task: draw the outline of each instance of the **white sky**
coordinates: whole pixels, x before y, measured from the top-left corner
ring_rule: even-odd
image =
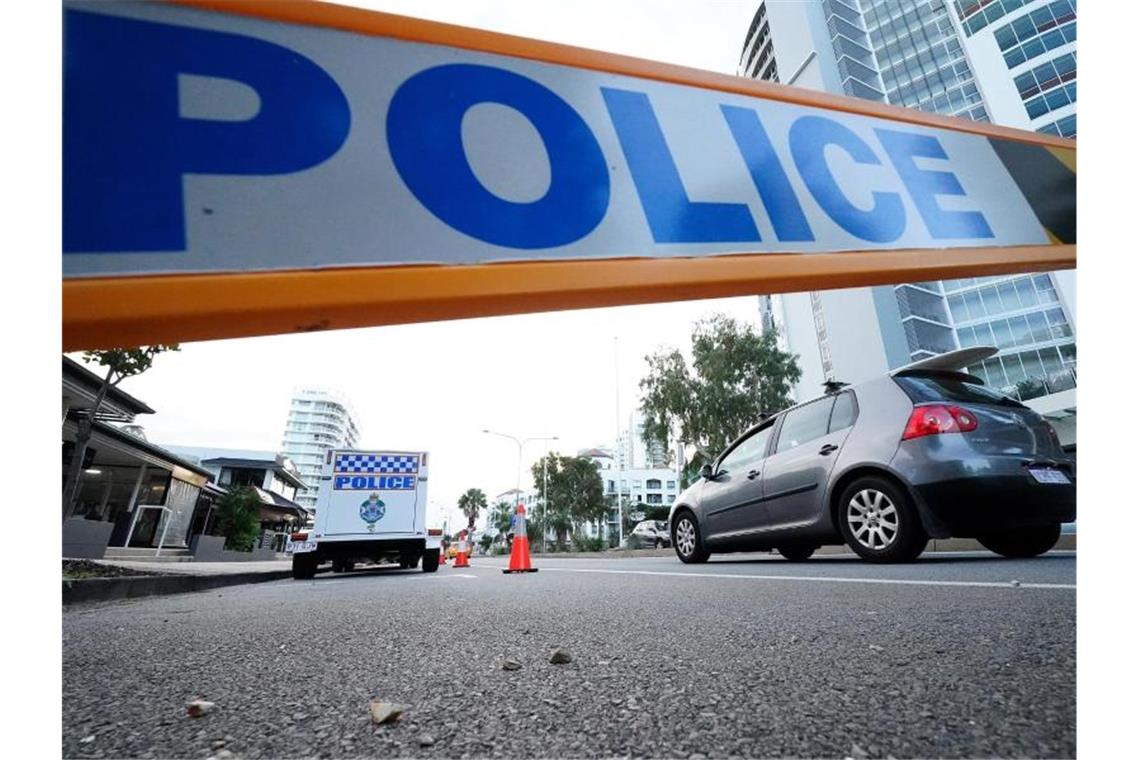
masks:
[[[635,404],[645,356],[661,345],[687,348],[693,321],[718,311],[758,323],[757,300],[750,297],[632,307],[588,310],[308,334],[184,344],[180,353],[160,356],[147,374],[124,381],[122,388],[149,404],[158,413],[138,418],[153,443],[279,450],[292,388],[305,385],[335,387],[347,395],[357,410],[362,448],[422,449],[431,452],[429,521],[442,522],[448,507],[457,519],[456,498],[469,487],[482,488],[490,497],[515,486],[518,455],[513,442],[480,433],[485,427],[520,437],[560,436],[550,447],[564,453],[614,441],[619,390],[622,428]],[[352,5],[732,74],[757,0],[578,0],[571,2],[356,0]],[[529,487],[528,466],[541,457],[545,443],[528,443],[523,456],[523,488]]]

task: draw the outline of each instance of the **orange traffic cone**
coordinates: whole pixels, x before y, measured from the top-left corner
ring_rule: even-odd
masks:
[[[508,568],[503,570],[504,573],[529,572],[537,572],[538,568],[532,567],[531,563],[528,537],[527,539],[525,508],[523,504],[519,503],[516,511],[514,532],[515,537],[512,543],[510,560]]]
[[[459,535],[459,539],[457,543],[457,553],[453,567],[456,568],[470,567],[467,557],[468,550],[466,536],[466,531],[462,531]]]
[[[447,565],[447,551],[445,547],[441,545],[440,550],[440,557],[439,564],[443,565]]]

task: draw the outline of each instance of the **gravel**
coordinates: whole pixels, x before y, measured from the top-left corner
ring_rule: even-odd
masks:
[[[849,757],[857,749],[867,757],[1070,757],[1075,755],[1075,595],[1071,590],[873,585],[552,572],[504,576],[497,567],[477,564],[461,574],[378,571],[226,588],[215,594],[187,594],[91,606],[63,611],[63,756],[205,758],[222,750],[243,758],[338,757]],[[373,725],[367,705],[379,695],[408,707],[397,723]],[[218,709],[196,720],[185,719],[185,702],[206,694]],[[730,573],[769,573],[780,564],[720,566]],[[571,663],[553,666],[549,654],[559,646],[574,654]],[[1030,576],[1017,562],[995,562],[996,572]],[[1058,565],[1042,559],[1033,576],[1046,580]],[[870,566],[847,565],[844,574],[879,572]],[[796,566],[796,575],[814,573],[815,564]],[[932,566],[920,562],[911,573],[930,574]],[[620,560],[631,569],[653,560]],[[522,669],[503,672],[509,658]]]

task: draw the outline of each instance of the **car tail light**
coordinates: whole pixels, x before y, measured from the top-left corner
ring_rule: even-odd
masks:
[[[308,535],[308,531],[299,531],[297,532],[293,532],[290,537],[290,540],[295,542],[300,541],[305,541]]]
[[[975,430],[978,424],[977,419],[971,412],[958,406],[938,404],[916,405],[903,432],[902,441],[925,436],[947,433],[963,433]]]
[[[442,528],[429,528],[427,532],[429,536],[442,536]]]

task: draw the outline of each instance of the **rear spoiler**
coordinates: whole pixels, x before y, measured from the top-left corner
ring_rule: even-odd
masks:
[[[997,354],[998,348],[991,346],[977,346],[948,352],[916,361],[893,370],[889,374],[893,377],[900,374],[918,370],[950,371],[961,372],[968,366],[980,362]]]

